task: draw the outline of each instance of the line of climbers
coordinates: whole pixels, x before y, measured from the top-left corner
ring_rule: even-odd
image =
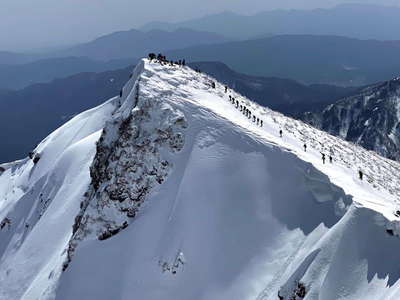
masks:
[[[259,118],[254,115],[252,115],[252,112],[245,106],[238,103],[240,102],[230,95],[229,96],[229,101],[247,117],[253,120],[253,123],[255,123],[261,127],[263,127],[263,120]],[[321,153],[322,157],[322,161],[324,165],[326,160],[326,155],[325,153]],[[363,173],[360,169],[358,172],[359,178],[361,180],[363,180]],[[331,153],[329,156],[329,163],[333,165],[333,157]],[[283,136],[283,131],[284,130],[280,129],[279,134],[282,139]],[[305,152],[307,152],[307,145],[305,142],[303,146]],[[212,81],[211,84],[212,88],[215,88],[215,82]],[[225,93],[228,93],[228,86],[225,85]]]
[[[263,120],[255,116],[250,109],[248,109],[245,105],[238,103],[240,102],[230,95],[229,96],[229,101],[238,109],[249,119],[253,121],[252,122],[257,124],[257,126],[263,127]],[[229,92],[228,91],[228,89],[226,85],[225,87],[225,93]]]
[[[229,95],[229,101],[238,109],[249,119],[253,121],[258,126],[263,127],[263,120],[257,117],[244,105],[239,103],[233,96]],[[181,66],[185,66],[186,64],[185,59],[176,61],[168,61],[165,56],[160,53],[156,56],[156,53],[148,53],[148,57],[150,61],[157,60],[160,64],[164,64],[174,66],[174,64]],[[323,165],[325,164],[326,158],[326,154],[321,152]],[[359,169],[358,174],[360,180],[363,180],[363,172]],[[216,87],[215,81],[211,81],[211,86],[214,90]],[[282,139],[283,136],[283,129],[279,129],[279,134]],[[329,161],[332,165],[333,159],[332,155],[329,155]],[[193,70],[198,73],[201,73],[201,71],[198,67]],[[224,88],[225,93],[228,93],[228,87],[226,84]],[[306,153],[307,151],[307,145],[305,142],[303,146]],[[120,94],[121,98],[123,92],[121,89]]]

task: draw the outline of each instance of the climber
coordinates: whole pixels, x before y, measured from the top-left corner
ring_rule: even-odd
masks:
[[[283,135],[283,132],[281,128],[279,132],[281,139]]]
[[[257,125],[259,125],[259,118],[257,118]]]
[[[121,88],[120,93],[120,98],[122,98],[123,92]]]
[[[240,107],[239,106],[239,102],[240,101],[236,100],[236,108]]]
[[[324,165],[325,163],[325,161],[326,157],[324,153],[322,153],[322,159]]]
[[[156,54],[154,53],[149,53],[148,56],[150,61],[151,61],[156,58]]]
[[[11,220],[7,217],[3,219],[0,223],[0,229],[3,229],[7,224],[9,229],[11,225]]]
[[[254,115],[253,117],[253,122],[257,121],[256,120],[256,117]]]
[[[263,120],[260,120],[261,124],[260,126],[263,127]]]
[[[279,300],[283,300],[284,298],[284,297],[280,295],[280,291],[278,291],[278,298]]]
[[[186,64],[186,62],[184,58],[182,61],[182,66],[185,66]]]
[[[36,153],[33,159],[33,163],[36,164],[38,163],[41,158],[41,154],[40,153]]]
[[[329,161],[332,165],[333,161],[333,158],[330,154],[329,156]]]
[[[305,142],[303,146],[304,147],[304,151],[307,152],[307,144]]]
[[[212,80],[211,85],[214,90],[216,87],[216,85],[214,81],[213,82]]]
[[[225,84],[225,93],[227,93],[228,89],[228,88]]]
[[[360,169],[359,171],[359,179],[362,180],[363,180],[363,173]]]

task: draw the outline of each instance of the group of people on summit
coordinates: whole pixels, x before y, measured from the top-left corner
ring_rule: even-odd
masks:
[[[174,65],[185,66],[186,64],[186,63],[185,59],[183,59],[175,61],[171,60],[167,60],[166,56],[160,53],[157,55],[154,53],[150,53],[149,52],[148,57],[150,61],[155,60],[157,60],[160,64],[164,64],[174,66]]]

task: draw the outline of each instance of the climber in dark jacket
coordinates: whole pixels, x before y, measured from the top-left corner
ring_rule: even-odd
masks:
[[[260,126],[263,127],[263,120],[260,120],[261,123]]]
[[[359,179],[362,180],[363,180],[363,173],[360,169],[359,171]]]
[[[278,291],[278,298],[279,300],[283,300],[284,298],[284,297],[280,295],[280,291]],[[291,298],[292,298],[292,297],[291,296]]]
[[[325,161],[326,157],[324,153],[322,153],[322,159],[324,165],[325,163]]]
[[[225,84],[225,93],[227,93],[228,89],[228,88]]]
[[[330,154],[329,156],[329,161],[332,165],[333,161],[333,158]]]
[[[123,93],[122,88],[120,91],[120,99],[122,97]]]
[[[281,128],[279,132],[281,139],[283,135],[283,132]]]
[[[303,146],[304,148],[305,153],[307,150],[307,144],[305,142]]]

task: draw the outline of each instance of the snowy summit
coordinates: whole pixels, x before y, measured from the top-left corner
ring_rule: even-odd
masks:
[[[315,299],[400,299],[400,250],[400,208],[397,200],[400,195],[399,164],[256,104],[204,74],[186,67],[143,59],[136,67],[120,95],[95,108],[80,114],[48,136],[23,160],[0,165],[0,299],[95,299],[99,300],[120,299],[172,300]]]

